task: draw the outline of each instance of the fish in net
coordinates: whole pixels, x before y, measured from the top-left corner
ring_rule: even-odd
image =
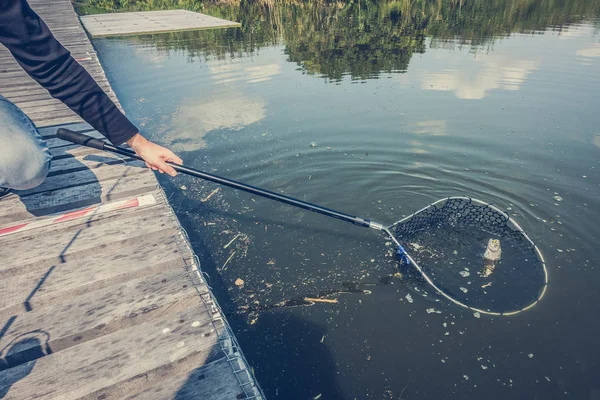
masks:
[[[400,268],[405,274],[430,285],[441,295],[454,303],[481,313],[500,315],[511,315],[525,310],[535,305],[544,295],[548,281],[547,272],[542,254],[517,223],[496,207],[478,200],[460,197],[439,200],[385,229],[399,246]]]

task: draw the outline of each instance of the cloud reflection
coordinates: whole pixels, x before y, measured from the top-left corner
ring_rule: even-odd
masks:
[[[208,65],[213,79],[216,84],[230,84],[236,82],[258,83],[270,80],[272,77],[281,73],[281,66],[277,63],[271,63],[259,65],[254,64],[246,66],[239,62],[237,63],[232,63],[213,65]]]
[[[600,45],[594,45],[594,46],[587,48],[577,50],[576,55],[580,57],[589,58],[591,58],[600,57]]]
[[[206,147],[206,143],[203,138],[209,132],[214,130],[227,129],[233,131],[238,131],[265,118],[266,112],[266,106],[264,100],[259,97],[251,98],[237,91],[233,91],[210,96],[192,104],[182,104],[172,117],[172,130],[165,138],[166,144],[175,151],[193,151]]]
[[[183,101],[172,116],[171,130],[167,136],[167,144],[176,151],[193,151],[207,147],[204,137],[208,132],[219,130],[238,131],[265,118],[266,114],[266,102],[261,96],[246,93],[247,84],[254,84],[264,82],[281,73],[281,67],[273,57],[268,56],[261,59],[250,59],[246,58],[209,61],[207,65],[210,75],[212,92],[203,91],[201,98],[188,98]]]
[[[486,54],[475,57],[472,62],[475,72],[470,68],[449,68],[439,72],[426,71],[421,73],[421,87],[425,90],[453,91],[459,99],[482,99],[492,90],[498,89],[509,90],[519,90],[524,82],[531,73],[539,68],[540,62],[529,60],[515,60],[503,55],[492,55]]]

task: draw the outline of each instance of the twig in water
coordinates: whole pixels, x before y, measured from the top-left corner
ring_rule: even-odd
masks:
[[[402,396],[404,392],[408,387],[408,385],[404,387],[401,392],[400,395],[399,399],[402,400]]]
[[[233,252],[229,257],[221,268],[222,271],[225,271],[226,270],[226,266],[233,257],[235,255],[236,251],[233,251]]]
[[[209,195],[202,199],[201,202],[203,202],[203,203],[207,201],[215,194],[220,190],[220,188],[216,188],[216,189],[212,191]]]
[[[238,233],[230,242],[223,247],[225,249],[227,249],[241,234]]]
[[[308,297],[304,298],[304,301],[310,302],[323,303],[338,303],[338,300],[336,299],[329,299],[313,298]]]

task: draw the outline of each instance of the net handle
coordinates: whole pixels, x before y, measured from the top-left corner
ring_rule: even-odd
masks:
[[[178,172],[250,193],[273,200],[320,214],[352,223],[359,226],[382,230],[384,225],[361,217],[351,215],[311,203],[303,201],[260,188],[215,175],[171,162],[166,162]],[[74,143],[130,157],[138,160],[145,161],[140,157],[134,151],[112,145],[102,140],[96,139],[84,134],[63,128],[57,129],[57,136],[61,139]]]

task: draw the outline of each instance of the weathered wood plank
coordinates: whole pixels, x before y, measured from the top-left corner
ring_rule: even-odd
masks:
[[[37,360],[0,372],[0,387],[14,381],[6,398],[65,399],[75,399],[161,368],[168,368],[173,364],[193,356],[197,356],[195,360],[200,365],[210,359],[211,355],[218,354],[220,350],[215,344],[219,333],[212,325],[195,324],[198,319],[197,309],[191,309],[180,312],[166,315],[143,323],[49,355]],[[27,375],[22,372],[33,369],[33,373]],[[62,377],[57,381],[56,376]]]
[[[77,123],[69,125],[54,126],[38,128],[40,135],[45,138],[51,137],[55,137],[58,129],[61,128],[69,129],[76,132],[85,132],[89,135],[92,135],[93,131],[90,130],[94,129],[87,123],[83,122],[81,123]]]
[[[128,253],[120,249],[114,252],[120,257],[110,254],[105,254],[103,259],[97,260],[97,264],[89,265],[77,259],[66,263],[49,265],[39,269],[23,270],[9,277],[3,277],[0,287],[3,291],[0,300],[0,318],[7,319],[11,315],[19,312],[38,309],[57,302],[74,301],[73,298],[95,290],[107,290],[114,285],[158,273],[166,272],[173,268],[183,274],[183,266],[182,255],[175,246],[175,237],[166,237],[164,243],[158,244],[143,238],[139,239],[146,247],[138,245],[125,247]],[[44,282],[38,290],[34,290],[40,282]],[[32,291],[36,294],[30,298]]]
[[[66,174],[75,171],[85,169],[93,170],[106,165],[121,164],[124,168],[131,167],[137,168],[146,163],[144,163],[127,157],[105,152],[97,154],[87,155],[74,157],[70,157],[53,160],[49,173],[49,177],[58,174]],[[27,194],[25,193],[18,192],[21,194]]]
[[[26,191],[19,191],[20,195],[29,195],[51,191],[98,182],[129,176],[146,172],[147,168],[144,162],[134,160],[126,163],[106,164],[102,164],[97,167],[92,169],[88,168],[80,169],[76,163],[70,173],[65,173],[65,170],[60,170],[60,175],[49,175],[46,179],[40,186]],[[100,157],[103,153],[96,149],[96,154],[92,152],[83,154],[84,157],[91,156]],[[60,159],[60,161],[67,160],[71,160],[72,158]],[[93,151],[95,149],[83,148]]]
[[[15,196],[3,200],[0,209],[0,225],[29,218],[33,216],[40,216],[99,203],[123,198],[137,194],[150,192],[158,187],[156,179],[152,173],[143,173],[130,176],[82,185],[63,190],[49,191],[19,198]]]
[[[191,286],[181,267],[181,257],[171,259],[170,263],[153,266],[152,271],[135,279],[125,278],[104,287],[98,287],[93,290],[83,287],[80,295],[74,298],[68,297],[59,297],[62,301],[39,308],[33,304],[31,311],[19,315],[9,330],[0,340],[0,348],[3,348],[21,335],[38,330],[42,330],[50,335],[49,345],[54,353],[110,333],[135,325],[164,314],[182,311],[188,308],[201,306],[201,301]],[[36,343],[25,343],[19,347],[19,352],[24,353]],[[209,323],[209,313],[198,313],[199,317],[204,316],[204,323]],[[159,271],[158,266],[164,267],[165,271]],[[14,366],[22,363],[12,362]],[[60,274],[59,270],[52,274]],[[45,281],[43,289],[48,285]]]
[[[29,229],[18,230],[2,237],[2,242],[8,245],[14,242],[19,242],[28,240],[32,240],[41,235],[53,235],[56,233],[63,233],[67,235],[70,232],[76,233],[85,229],[109,223],[119,224],[118,219],[122,225],[126,225],[135,219],[141,219],[149,215],[170,215],[164,207],[164,199],[159,189],[157,189],[153,192],[144,192],[142,196],[148,196],[155,200],[135,207],[126,207],[94,213],[87,213],[75,214],[51,224],[42,224],[39,232],[35,230],[35,226]],[[119,200],[123,202],[140,197],[136,193],[135,195],[127,196]],[[63,216],[66,214],[60,213],[47,216],[50,220],[54,220],[58,216]],[[32,217],[31,219],[18,221],[18,224],[35,220],[39,221],[40,217]],[[76,212],[87,208],[71,209],[69,213]],[[12,221],[6,225],[2,224],[0,227],[14,226]],[[108,207],[111,202],[106,202],[101,204]],[[110,236],[103,243],[110,243]],[[0,266],[0,275],[1,277],[2,266]]]
[[[98,154],[103,153],[103,151],[85,146],[81,146],[72,144],[74,145],[70,145],[55,147],[51,147],[50,152],[54,159],[73,156],[81,156],[89,154]]]
[[[144,252],[149,252],[151,256],[161,249],[165,252],[179,254],[183,258],[189,259],[191,255],[189,251],[176,246],[179,239],[178,232],[173,226],[168,225],[147,229],[145,235],[133,234],[129,236],[125,234],[102,243],[96,249],[92,247],[79,249],[71,252],[67,251],[59,253],[44,253],[26,260],[22,264],[10,265],[5,264],[0,271],[0,278],[5,281],[17,276],[24,276],[28,273],[42,275],[48,272],[49,266],[58,265],[65,266],[67,271],[70,267],[66,264],[73,263],[86,262],[93,268],[107,268],[105,272],[99,270],[99,274],[110,274],[111,263],[119,264],[121,259],[128,259],[132,257],[138,257],[144,261],[146,256],[139,256]],[[130,220],[135,212],[121,210],[92,221],[83,220],[86,226],[110,223],[110,219],[120,219],[125,223]],[[82,227],[81,222],[78,227],[73,225],[71,231],[74,238]],[[26,240],[39,240],[39,232],[31,236],[21,236]],[[170,250],[163,249],[162,245],[170,246]],[[111,251],[99,250],[108,248],[110,244]],[[161,210],[155,209],[154,214]],[[137,268],[130,266],[133,271]],[[41,233],[46,235],[46,230]],[[6,246],[12,246],[8,242]]]
[[[103,253],[115,247],[140,239],[146,236],[155,238],[154,234],[160,233],[165,238],[175,235],[178,231],[169,214],[160,214],[160,209],[138,211],[140,218],[128,219],[133,213],[129,212],[122,214],[121,218],[104,221],[100,220],[86,223],[82,227],[76,226],[69,229],[46,232],[43,240],[37,235],[29,236],[31,231],[27,231],[21,236],[15,234],[3,238],[3,245],[0,251],[0,257],[4,260],[0,268],[0,277],[13,276],[21,272],[23,268],[45,268],[49,265],[60,264],[81,256],[105,249]],[[100,225],[101,229],[90,229],[96,225]]]
[[[237,385],[223,379],[223,377],[231,374],[232,367],[225,357],[196,369],[187,374],[180,373],[171,375],[168,379],[162,380],[142,391],[122,398],[129,400],[145,400],[168,399],[186,400],[203,399],[220,400],[244,398],[242,389]]]

